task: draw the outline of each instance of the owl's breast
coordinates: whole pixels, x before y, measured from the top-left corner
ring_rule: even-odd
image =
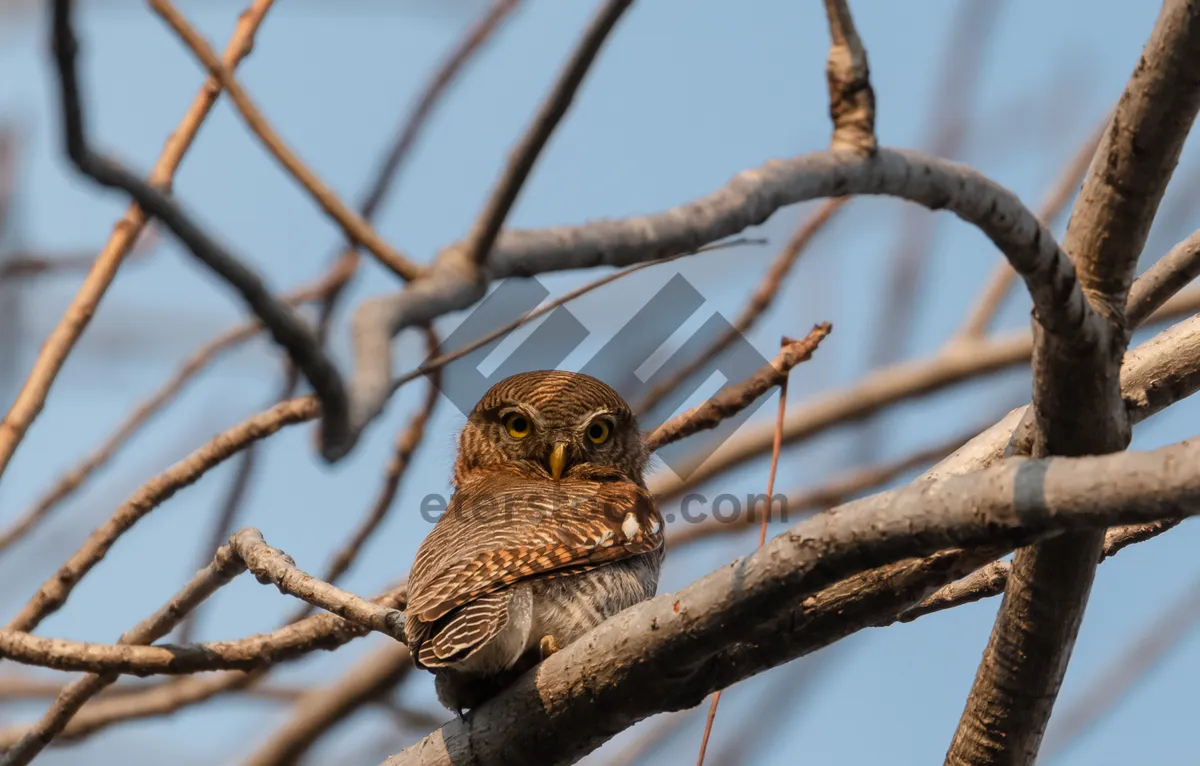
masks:
[[[560,647],[570,643],[606,619],[656,595],[663,553],[661,549],[573,575],[535,580],[530,583],[533,590],[533,629],[531,639],[552,634]]]

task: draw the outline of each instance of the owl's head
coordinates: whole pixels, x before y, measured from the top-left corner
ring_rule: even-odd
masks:
[[[459,453],[455,468],[455,484],[460,484],[471,472],[484,468],[505,466],[545,479],[614,477],[614,473],[642,486],[648,456],[632,409],[614,389],[594,377],[578,373],[551,370],[520,373],[496,383],[477,403],[459,437]]]

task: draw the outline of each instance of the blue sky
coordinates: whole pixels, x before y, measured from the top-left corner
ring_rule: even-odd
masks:
[[[537,167],[509,222],[532,228],[658,210],[712,191],[741,169],[826,146],[829,130],[824,76],[827,36],[821,2],[658,2],[638,2],[623,20]],[[463,0],[437,7],[358,0],[346,4],[281,3],[269,16],[239,78],[286,140],[345,200],[354,202],[425,77],[482,4]],[[960,156],[1035,204],[1062,164],[1119,94],[1156,16],[1156,4],[1097,0],[1085,5],[1010,0],[998,11],[978,88],[969,95],[970,133]],[[768,742],[746,764],[932,763],[945,753],[998,604],[993,600],[852,638],[813,680],[795,684],[807,701],[759,736]],[[151,258],[123,269],[0,487],[0,522],[11,519],[93,446],[200,342],[243,315],[233,295],[169,241]],[[591,12],[594,3],[528,2],[441,106],[378,221],[379,232],[421,261],[465,233],[519,134]],[[323,270],[339,232],[261,148],[222,99],[177,175],[175,190],[206,224],[282,290]],[[265,404],[280,385],[276,353],[260,342],[214,367],[15,554],[0,560],[0,608],[12,612],[112,508],[149,476]],[[907,216],[928,214],[893,200],[858,200],[815,242],[750,340],[767,356],[779,337],[830,319],[835,334],[793,378],[790,401],[851,382],[862,373],[880,317],[883,266]],[[203,79],[192,57],[141,3],[95,0],[80,13],[81,59],[93,141],[140,169],[149,168]],[[97,247],[125,206],[122,198],[78,178],[59,151],[56,97],[41,14],[31,14],[0,28],[0,115],[19,122],[27,139],[9,245],[60,250]],[[244,519],[314,572],[372,499],[395,432],[422,394],[412,385],[402,391],[351,457],[331,469],[315,457],[307,427],[286,431],[268,443]],[[155,608],[189,576],[231,472],[228,464],[165,504],[129,533],[42,630],[46,634],[107,642]],[[869,52],[882,144],[923,148],[941,115],[930,114],[958,2],[859,0],[852,6]],[[1061,712],[1097,672],[1200,575],[1195,523],[1128,551],[1101,568],[1060,702]],[[1100,724],[1053,764],[1185,763],[1197,753],[1189,725],[1200,642],[1193,634]],[[287,712],[262,703],[225,701],[162,721],[117,726],[78,749],[49,751],[45,764],[122,762],[136,747],[149,762],[178,749],[180,763],[233,763]],[[772,245],[711,254],[651,270],[572,306],[598,343],[678,270],[704,293],[711,308],[732,318],[805,207],[783,210],[755,232]],[[366,594],[405,573],[427,526],[415,509],[422,495],[445,491],[460,415],[444,400],[390,518],[344,584]],[[958,323],[998,257],[982,235],[941,213],[907,356],[931,354]],[[1027,378],[1013,374],[896,408],[883,420],[883,458],[937,441],[1028,398]],[[221,592],[204,617],[201,638],[232,638],[272,628],[293,605],[245,577]],[[778,487],[807,487],[850,466],[856,443],[847,427],[784,454]],[[77,286],[77,276],[42,280],[22,294],[23,342],[17,350],[18,381]],[[724,698],[710,754],[752,722],[744,717],[794,671],[784,668],[737,686]],[[750,548],[753,538],[742,536],[688,551],[670,562],[661,589],[674,590]],[[1139,428],[1134,446],[1153,447],[1193,435],[1196,406],[1186,403]],[[180,6],[215,45],[223,46],[241,6],[224,0]],[[369,711],[322,744],[319,762],[354,751],[387,725],[384,715]],[[331,681],[370,645],[364,642],[281,672],[286,681]],[[1148,253],[1156,255],[1197,226],[1185,199],[1152,235]],[[702,717],[696,715],[653,762],[692,763]],[[354,300],[396,289],[389,275],[370,265],[352,287]],[[720,491],[761,491],[766,472],[755,467],[725,479]],[[1027,323],[1026,303],[1018,297],[1007,306],[1000,325],[1012,329]],[[405,686],[404,699],[429,705],[432,686],[423,675]],[[571,273],[542,280],[555,293],[595,276]],[[0,723],[37,715],[40,704],[0,708]],[[417,339],[399,340],[398,369],[418,360]],[[1178,192],[1198,166],[1187,151],[1172,188]],[[344,311],[335,333],[335,352],[347,364]],[[397,735],[386,743],[395,750],[412,739]],[[585,363],[587,344],[565,367]]]

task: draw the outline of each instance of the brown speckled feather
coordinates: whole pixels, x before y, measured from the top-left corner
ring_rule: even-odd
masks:
[[[457,490],[443,517],[420,547],[410,578],[407,628],[410,645],[419,653],[431,630],[436,633],[457,628],[438,622],[456,608],[522,580],[559,573],[573,573],[658,549],[663,545],[662,523],[652,498],[646,490],[628,481],[570,480],[551,482],[526,477],[515,471],[500,469],[477,472]],[[503,626],[499,623],[492,632],[480,636],[480,642]]]

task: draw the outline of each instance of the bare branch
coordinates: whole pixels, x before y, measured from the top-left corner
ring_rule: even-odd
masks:
[[[917,485],[870,497],[818,516],[775,538],[753,555],[715,571],[674,594],[666,594],[626,610],[552,656],[463,721],[454,721],[388,762],[389,766],[452,764],[468,752],[477,760],[502,753],[512,762],[555,764],[572,762],[620,730],[653,713],[693,706],[699,697],[790,658],[787,645],[804,640],[804,630],[784,629],[776,619],[795,625],[793,610],[804,607],[807,597],[851,575],[952,547],[1019,545],[1066,529],[1097,528],[1200,513],[1200,471],[1188,470],[1200,460],[1200,442],[1185,443],[1150,452],[1114,454],[1089,458],[1013,459],[995,467],[933,485]]]
[[[804,339],[784,338],[781,350],[776,358],[743,381],[727,386],[701,405],[679,414],[658,427],[644,438],[646,446],[653,451],[704,430],[713,428],[744,409],[773,387],[783,385],[793,367],[810,359],[823,339],[832,331],[832,325],[824,323],[815,326]]]
[[[846,0],[824,0],[828,19],[831,41],[826,70],[830,100],[830,115],[834,125],[830,148],[834,150],[845,150],[868,156],[873,155],[877,148],[875,133],[875,99],[869,76],[869,69],[866,52],[857,32]]]
[[[1141,323],[1145,318],[1200,275],[1200,230],[1178,244],[1158,260],[1140,277],[1135,281],[1126,304],[1125,317],[1129,326],[1134,327]]]
[[[104,557],[115,542],[140,519],[179,490],[195,482],[206,472],[251,443],[269,436],[286,426],[310,420],[316,416],[319,408],[315,397],[305,397],[284,402],[252,417],[220,434],[185,458],[145,484],[117,509],[109,519],[94,531],[79,549],[40,587],[38,591],[7,626],[10,630],[31,631],[46,617],[64,604],[76,584]]]
[[[311,576],[297,568],[291,557],[267,544],[258,530],[248,528],[235,533],[230,540],[230,545],[260,582],[275,585],[281,591],[346,619],[390,636],[400,642],[405,642],[403,630],[404,618],[401,611],[377,605]]]
[[[174,31],[224,89],[249,128],[283,167],[306,189],[322,209],[341,227],[347,238],[363,246],[385,266],[405,280],[414,279],[421,273],[421,269],[392,247],[361,217],[353,211],[297,157],[272,128],[236,80],[231,69],[224,64],[204,39],[195,30],[169,0],[148,0],[150,6]]]
[[[717,356],[739,337],[744,336],[770,306],[782,287],[784,280],[808,245],[841,207],[850,200],[844,197],[828,200],[802,222],[770,267],[748,302],[732,325],[725,328],[704,352],[678,370],[668,379],[654,385],[635,409],[639,413],[648,413],[668,394],[675,390],[710,361]]]
[[[1126,449],[1132,429],[1121,393],[1121,363],[1129,340],[1125,307],[1136,264],[1155,214],[1200,106],[1200,4],[1190,0],[1164,0],[1160,15],[1109,122],[1074,208],[1063,248],[1075,255],[1079,276],[1089,303],[1110,329],[1107,341],[1083,345],[1067,341],[1044,323],[1035,303],[1034,350],[1034,456],[1102,454]],[[1033,764],[1074,645],[1104,541],[1103,530],[1090,530],[1057,538],[1017,552],[1002,605],[946,759],[947,765]]]
[[[937,209],[945,208],[981,229],[998,246],[1029,285],[1040,322],[1067,342],[1093,346],[1107,335],[1106,325],[1093,314],[1076,284],[1071,263],[1049,234],[1015,196],[971,169],[915,152],[881,149],[870,159],[846,152],[824,152],[773,162],[737,175],[724,188],[708,196],[657,215],[532,231],[502,231],[487,264],[487,278],[496,279],[603,265],[622,266],[690,251],[762,222],[783,206],[820,197],[887,194]],[[324,433],[321,446],[326,459],[335,460],[345,455],[364,426],[381,412],[390,392],[391,356],[390,339],[402,329],[421,325],[442,314],[467,307],[484,296],[487,280],[475,279],[474,264],[463,259],[463,245],[454,245],[441,252],[428,275],[396,295],[365,300],[354,316],[352,336],[356,368],[350,387],[351,424],[344,441]]]
[[[117,642],[121,645],[147,645],[171,631],[180,619],[213,593],[246,569],[240,560],[227,546],[218,551],[211,564],[196,574],[190,582],[165,605],[152,615],[121,636]],[[117,679],[117,673],[88,674],[66,687],[39,722],[25,732],[20,738],[0,759],[0,766],[22,766],[33,760],[67,724],[71,718],[87,700]]]
[[[109,240],[95,261],[61,320],[43,345],[26,381],[0,426],[0,476],[4,472],[14,452],[30,426],[41,410],[51,387],[65,360],[89,323],[99,303],[115,276],[118,268],[144,228],[148,218],[136,204],[132,204],[115,226]],[[174,173],[220,93],[220,85],[210,78],[201,88],[181,122],[170,135],[149,177],[149,184],[168,188]],[[241,16],[223,55],[224,62],[231,69],[250,53],[255,33],[274,0],[254,0]]]

